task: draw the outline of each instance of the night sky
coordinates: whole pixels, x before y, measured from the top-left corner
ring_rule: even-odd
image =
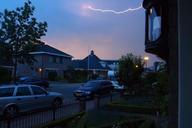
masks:
[[[111,13],[105,13],[92,11],[86,8],[87,5],[91,5],[93,7],[103,9],[109,9],[117,11],[121,11],[130,8],[139,7],[143,0],[31,0],[36,9],[35,10],[35,15],[38,21],[46,21],[48,24],[48,31],[45,37],[41,39],[48,44],[57,48],[71,55],[76,59],[80,59],[86,57],[89,50],[94,50],[97,56],[102,59],[119,59],[123,55],[130,52],[134,54],[144,56],[146,55],[150,57],[150,66],[157,58],[151,55],[144,52],[144,46],[145,24],[145,12],[143,8],[137,11],[118,15]],[[1,0],[0,9],[1,13],[5,9],[11,10],[23,5],[24,0]]]

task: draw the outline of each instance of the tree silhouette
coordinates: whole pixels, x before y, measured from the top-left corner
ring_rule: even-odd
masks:
[[[1,53],[5,58],[7,56],[12,59],[14,70],[13,76],[14,80],[16,79],[16,75],[18,63],[20,63],[25,64],[23,63],[31,64],[35,61],[34,60],[33,56],[29,54],[31,52],[35,50],[35,44],[37,44],[41,42],[40,40],[42,36],[44,36],[47,30],[47,23],[45,22],[37,22],[37,21],[33,14],[35,9],[35,8],[30,1],[26,1],[28,2],[25,2],[23,7],[16,8],[16,10],[12,10],[10,11],[6,9],[5,9],[3,13],[0,13],[0,43],[2,43],[6,44],[6,48],[8,53],[9,55],[5,55],[5,53]],[[1,50],[0,52],[2,52],[6,50]]]

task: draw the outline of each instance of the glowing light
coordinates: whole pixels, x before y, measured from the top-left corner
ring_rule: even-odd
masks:
[[[117,11],[113,10],[103,9],[95,8],[90,5],[86,5],[88,6],[86,8],[93,11],[105,13],[113,13],[119,15],[117,14],[122,14],[135,11],[140,10],[142,8],[142,4],[139,5],[141,6],[134,8],[129,8],[125,10],[121,11]]]
[[[92,6],[88,4],[83,4],[82,7],[82,9],[88,9],[92,8]]]
[[[150,57],[146,56],[144,58],[145,61],[148,61],[150,59],[148,58]]]
[[[42,72],[42,68],[39,68],[38,71],[41,72]]]

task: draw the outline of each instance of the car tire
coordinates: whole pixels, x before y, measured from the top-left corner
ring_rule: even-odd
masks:
[[[63,103],[61,98],[57,98],[53,101],[52,106],[53,108],[57,108],[61,106],[62,104]]]
[[[17,106],[13,105],[6,107],[4,111],[4,117],[7,118],[13,118],[18,115],[19,110]]]

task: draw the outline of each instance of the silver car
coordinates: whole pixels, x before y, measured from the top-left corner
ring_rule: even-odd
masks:
[[[9,116],[13,117],[14,116],[18,114],[18,112],[22,112],[29,111],[35,109],[47,107],[60,107],[58,106],[62,105],[63,99],[63,95],[59,93],[55,92],[48,92],[42,88],[38,86],[32,85],[8,85],[6,86],[0,86],[0,115]]]

